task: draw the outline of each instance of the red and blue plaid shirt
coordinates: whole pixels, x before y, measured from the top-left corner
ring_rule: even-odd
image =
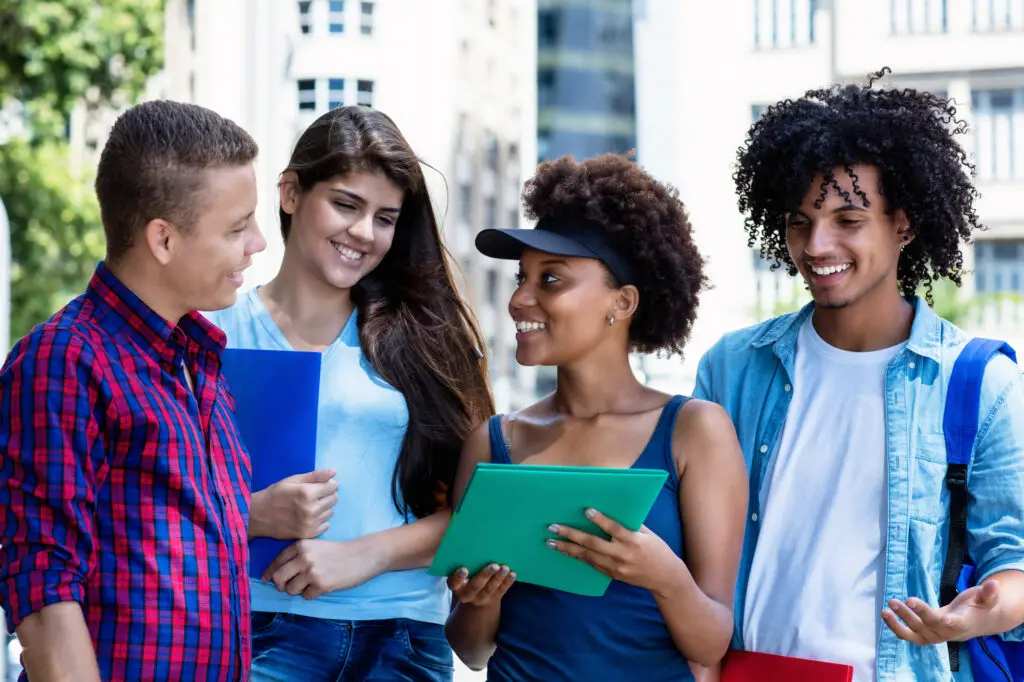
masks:
[[[234,422],[232,401],[219,372],[224,335],[195,312],[172,327],[131,292],[101,263],[84,294],[16,344],[0,372],[0,600],[12,632],[26,617],[48,605],[71,600],[81,604],[104,680],[248,680],[251,653],[246,531],[250,494],[250,463]],[[194,379],[195,393],[189,388],[181,365],[185,364]]]

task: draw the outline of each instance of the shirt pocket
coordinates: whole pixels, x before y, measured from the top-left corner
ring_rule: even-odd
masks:
[[[915,520],[937,525],[942,523],[948,517],[949,493],[945,484],[946,462],[945,437],[940,434],[918,433],[916,446],[911,456],[909,471],[911,496],[910,501],[910,517]]]

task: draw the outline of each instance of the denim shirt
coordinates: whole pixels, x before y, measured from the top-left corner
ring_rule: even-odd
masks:
[[[950,323],[938,317],[920,297],[914,301],[916,312],[908,344],[887,366],[885,381],[885,415],[887,470],[887,536],[885,540],[884,599],[913,597],[938,607],[940,581],[947,546],[949,494],[944,481],[946,466],[943,415],[947,386],[955,359],[970,338]],[[733,647],[741,648],[746,588],[759,531],[762,486],[770,460],[777,454],[792,395],[792,380],[798,331],[813,309],[812,303],[801,310],[725,336],[700,360],[694,396],[720,404],[732,415],[750,475],[749,509],[734,606],[735,624]],[[981,579],[1007,569],[1024,570],[1024,379],[1018,366],[1001,354],[989,362],[983,382],[976,449],[968,475],[968,549]],[[946,645],[919,646],[898,639],[878,617],[877,673],[879,682],[914,680],[918,682],[972,681],[966,648],[962,648],[960,672],[951,673]],[[1003,635],[1006,640],[1024,640],[1023,625]]]

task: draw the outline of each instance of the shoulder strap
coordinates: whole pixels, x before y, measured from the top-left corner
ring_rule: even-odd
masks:
[[[945,483],[950,492],[949,532],[948,545],[940,586],[940,607],[949,604],[957,595],[957,582],[965,561],[969,561],[967,549],[967,473],[974,451],[979,419],[981,387],[985,369],[990,359],[998,353],[1003,353],[1016,363],[1015,351],[1006,342],[982,338],[975,338],[968,342],[956,360],[947,386],[943,425],[946,449],[947,465]],[[951,669],[956,672],[959,667],[958,660],[959,644],[951,641],[948,646]]]

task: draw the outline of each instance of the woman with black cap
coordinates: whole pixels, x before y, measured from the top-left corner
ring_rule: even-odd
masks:
[[[733,630],[732,605],[747,506],[746,469],[729,416],[717,405],[654,391],[636,380],[629,363],[629,352],[681,352],[694,323],[699,293],[706,283],[686,212],[674,189],[656,181],[623,156],[605,155],[578,163],[568,157],[542,164],[523,192],[526,215],[538,223],[531,230],[486,230],[477,237],[477,248],[488,257],[519,260],[518,286],[508,306],[517,328],[517,362],[558,367],[555,392],[516,414],[496,417],[475,431],[466,442],[455,487],[456,505],[477,462],[490,462],[665,469],[670,474],[641,530],[631,533],[595,509],[586,514],[612,537],[610,541],[565,526],[553,527],[552,548],[590,564],[614,579],[603,598],[586,597],[515,581],[515,566],[492,566],[471,577],[464,568],[448,578],[457,603],[447,624],[448,639],[461,659],[473,669],[488,668],[488,680],[691,680],[689,662],[713,667],[726,652]]]

